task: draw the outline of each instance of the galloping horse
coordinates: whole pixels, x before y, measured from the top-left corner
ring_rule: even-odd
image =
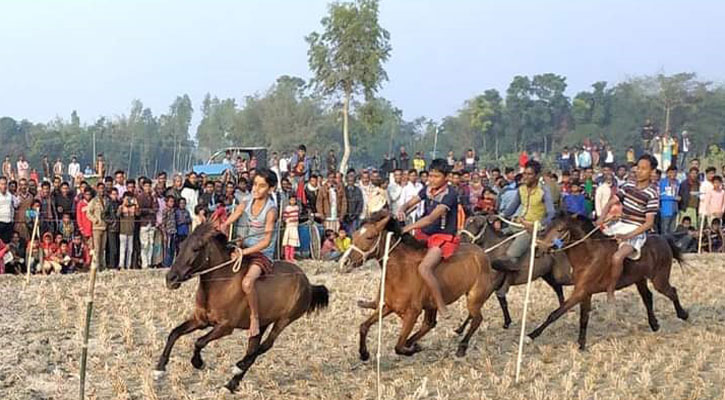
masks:
[[[249,308],[241,285],[248,266],[243,262],[240,270],[235,272],[227,245],[226,236],[220,233],[211,221],[201,225],[181,244],[179,254],[166,276],[166,284],[169,289],[176,289],[184,282],[195,276],[200,276],[193,315],[171,332],[155,370],[158,377],[163,376],[174,343],[182,336],[211,326],[212,330],[196,340],[191,361],[194,368],[201,369],[204,365],[200,352],[208,343],[231,334],[236,328],[249,329]],[[249,339],[246,355],[235,367],[235,374],[225,387],[233,392],[257,357],[269,350],[283,329],[306,313],[328,307],[328,291],[326,287],[311,285],[302,270],[294,264],[283,262],[275,262],[272,274],[263,277],[258,282],[260,334]],[[263,343],[262,337],[269,326],[273,327]]]
[[[570,297],[557,309],[549,315],[546,321],[528,335],[532,340],[539,336],[547,326],[554,322],[575,305],[580,304],[580,322],[579,343],[581,351],[586,348],[586,334],[592,294],[605,292],[611,277],[611,255],[617,250],[617,242],[599,231],[590,220],[579,216],[560,214],[550,225],[539,245],[546,249],[563,246],[573,268],[574,290]],[[649,235],[638,260],[627,260],[621,277],[616,284],[617,290],[635,284],[647,309],[648,321],[653,332],[660,328],[653,311],[653,296],[647,285],[647,279],[651,280],[656,290],[668,297],[673,302],[678,318],[686,320],[689,314],[682,308],[676,290],[669,281],[673,258],[682,265],[683,261],[681,251],[670,237],[655,235]]]
[[[352,251],[348,253],[348,261],[359,265],[369,258],[383,259],[385,249],[383,244],[386,232],[394,232],[395,245],[391,246],[385,279],[385,293],[383,311],[384,318],[394,312],[402,319],[403,323],[395,349],[396,354],[410,356],[421,350],[417,342],[436,326],[437,308],[424,282],[418,273],[417,267],[425,254],[425,245],[408,234],[401,234],[401,228],[397,221],[386,212],[379,212],[363,223],[362,227],[352,235]],[[446,304],[450,304],[463,295],[467,294],[467,307],[472,325],[458,346],[457,356],[465,355],[471,337],[478,328],[482,320],[481,308],[493,291],[492,280],[493,275],[488,258],[478,246],[464,243],[453,256],[436,267],[434,272],[441,286],[442,294]],[[377,311],[360,325],[360,358],[364,361],[369,358],[366,340],[369,329],[379,319]],[[420,312],[424,312],[424,318],[421,329],[410,337]]]
[[[494,288],[504,316],[504,329],[508,328],[511,322],[506,295],[510,286],[527,284],[530,255],[530,249],[520,258],[517,264],[518,270],[514,271],[509,271],[497,268],[496,260],[506,257],[506,252],[511,242],[500,244],[508,238],[504,235],[497,233],[491,226],[488,216],[478,215],[467,218],[460,240],[478,245],[485,249],[493,249],[488,254],[496,273],[494,279]],[[560,305],[565,301],[562,286],[571,284],[571,279],[569,275],[570,266],[567,258],[562,254],[552,255],[548,253],[536,258],[532,275],[532,279],[542,278],[555,292]],[[467,319],[456,332],[461,333],[469,321]]]

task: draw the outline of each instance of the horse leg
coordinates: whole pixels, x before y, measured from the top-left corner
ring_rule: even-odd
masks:
[[[542,276],[542,278],[555,292],[560,305],[558,306],[562,306],[565,301],[563,291],[563,286],[556,281],[554,277],[550,272]]]
[[[368,319],[363,322],[360,327],[360,338],[359,349],[360,359],[363,361],[367,361],[369,358],[369,353],[367,349],[367,345],[366,340],[370,327],[377,322],[380,314],[376,311],[375,313],[371,315]],[[383,319],[393,312],[387,305],[383,305]]]
[[[206,325],[195,319],[189,319],[173,329],[169,335],[165,346],[156,366],[155,371],[159,377],[163,373],[168,362],[170,354],[175,343],[180,337],[202,328],[206,327]]]
[[[470,340],[472,336],[479,327],[482,321],[482,316],[479,309],[471,313],[471,324],[468,331],[464,337],[459,344],[456,354],[459,357],[463,357],[466,353]]]
[[[543,323],[527,336],[532,340],[536,339],[550,324],[554,322],[567,312],[570,309],[581,302],[588,294],[586,294],[582,291],[577,292],[575,288],[575,291],[570,298],[565,300],[564,304],[558,308],[549,315],[544,323]]]
[[[436,326],[436,321],[437,309],[426,309],[424,312],[424,319],[421,328],[406,341],[406,347],[415,346],[419,352],[420,348],[416,343],[423,337],[432,329]]]
[[[472,318],[469,316],[467,316],[467,317],[461,325],[456,329],[455,328],[455,333],[459,334],[459,335],[463,333],[464,332],[466,327],[471,320]]]
[[[406,344],[407,340],[411,333],[420,314],[421,310],[409,310],[403,315],[403,323],[395,349],[396,354],[408,356],[411,356],[420,350],[414,347],[416,346],[407,346]]]
[[[191,361],[192,366],[196,369],[201,369],[205,366],[203,360],[201,357],[201,352],[203,348],[207,346],[210,342],[229,335],[233,332],[234,328],[226,324],[221,324],[213,327],[211,331],[195,340],[193,355]]]
[[[580,326],[579,337],[578,341],[581,351],[584,351],[586,348],[586,342],[587,328],[589,319],[589,315],[591,308],[591,294],[583,299],[579,305],[580,309]]]
[[[275,322],[270,333],[264,341],[260,344],[261,339],[267,327],[267,326],[260,327],[260,334],[256,336],[249,338],[247,351],[243,359],[236,363],[234,370],[234,374],[230,381],[224,386],[232,393],[236,390],[239,384],[249,369],[254,363],[259,356],[267,352],[273,345],[276,339],[282,331],[291,321],[287,320],[279,320]]]
[[[644,279],[636,283],[637,288],[646,308],[648,320],[651,330],[655,332],[659,330],[659,325],[653,309],[653,299],[652,292],[649,290],[646,279]]]
[[[503,313],[504,321],[503,328],[508,329],[512,321],[509,311],[508,306],[507,298],[505,293],[501,294],[500,292],[497,292],[496,295],[497,298]]]
[[[481,309],[486,300],[490,297],[494,290],[493,287],[479,281],[479,282],[468,295],[467,300],[467,307],[471,320],[471,324],[469,330],[459,344],[459,346],[456,354],[459,358],[465,355],[471,338],[480,326],[482,319]]]
[[[653,282],[655,289],[669,298],[673,303],[674,307],[676,311],[677,317],[683,320],[687,320],[689,316],[688,312],[681,306],[677,292],[676,288],[670,285],[669,280],[669,271],[661,272],[653,278]]]

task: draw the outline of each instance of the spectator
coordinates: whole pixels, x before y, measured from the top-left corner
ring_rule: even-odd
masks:
[[[289,202],[283,212],[283,221],[285,225],[284,235],[283,233],[282,243],[285,261],[291,262],[295,262],[295,254],[296,248],[300,247],[299,232],[299,217],[300,209],[297,203],[297,199],[295,195],[289,197]]]
[[[24,272],[25,266],[25,259],[24,259],[26,255],[24,243],[22,241],[20,235],[16,232],[14,232],[10,242],[8,245],[9,251],[13,256],[11,260],[5,264],[5,273],[11,273],[16,274]]]
[[[319,150],[315,150],[314,156],[310,157],[310,162],[311,174],[320,174],[321,172],[321,164],[322,162],[321,157],[319,153]],[[306,180],[309,180],[309,176],[308,179]]]
[[[89,253],[88,248],[84,243],[81,236],[77,235],[73,237],[69,252],[70,260],[69,266],[71,270],[76,271],[83,271],[88,269],[90,262],[90,257]]]
[[[703,200],[704,206],[704,214],[709,220],[722,219],[723,215],[725,212],[725,190],[723,190],[722,176],[714,176],[712,179],[713,189],[708,191],[705,195]]]
[[[346,176],[345,196],[347,203],[346,212],[343,218],[343,229],[351,235],[354,231],[358,230],[360,218],[364,211],[363,209],[364,203],[362,190],[358,186],[356,180],[356,174],[354,170],[349,170]]]
[[[295,169],[297,169],[296,173],[300,176],[304,176],[304,180],[308,180],[310,175],[311,171],[310,159],[306,155],[307,149],[305,145],[299,145],[296,153],[292,157],[290,161],[290,165]],[[301,170],[297,168],[300,163],[302,165]]]
[[[590,152],[588,148],[587,147],[583,147],[581,152],[577,155],[577,160],[578,168],[581,169],[591,168],[592,166],[592,157]]]
[[[92,176],[93,174],[93,169],[92,169],[90,164],[87,164],[84,170],[84,175],[87,176]]]
[[[416,152],[413,162],[413,166],[415,170],[419,173],[425,170],[426,166],[426,163],[424,158],[423,157],[421,152]]]
[[[200,225],[207,221],[207,209],[202,205],[196,205],[194,215],[192,218],[191,233]]]
[[[98,153],[95,163],[95,171],[96,175],[100,178],[102,178],[106,176],[106,162],[102,153]]]
[[[692,222],[694,221],[693,226],[697,228],[698,213],[700,200],[699,197],[700,182],[698,178],[699,174],[699,170],[695,167],[692,167],[688,172],[687,178],[681,182],[679,193],[680,203],[679,201],[680,218],[681,220],[688,216]]]
[[[565,146],[559,157],[558,164],[559,162],[559,169],[566,172],[570,171],[574,166],[574,162],[573,155],[569,151],[569,147]]]
[[[119,269],[120,253],[120,221],[119,210],[121,203],[118,193],[118,191],[114,186],[110,190],[109,196],[106,202],[104,213],[104,219],[107,225],[107,244],[106,265],[110,268]]]
[[[483,192],[483,196],[479,198],[474,210],[477,212],[480,212],[484,214],[492,214],[496,212],[496,199],[497,197],[495,193],[492,189],[487,187]]]
[[[342,254],[337,249],[335,244],[336,236],[335,231],[328,229],[325,232],[325,239],[321,247],[321,256],[323,260],[328,261],[335,261],[339,259]]]
[[[609,174],[604,174],[602,183],[598,185],[595,191],[595,213],[598,218],[601,218],[604,208],[611,198],[612,196],[616,194],[617,187],[613,176],[610,172]]]
[[[67,182],[63,182],[60,186],[59,190],[54,193],[54,197],[53,202],[54,202],[57,214],[61,216],[66,213],[71,214],[74,210],[75,195],[71,192],[69,184]],[[67,240],[71,240],[71,238],[67,238]]]
[[[6,272],[6,266],[5,264],[6,254],[10,253],[10,249],[9,245],[4,242],[4,241],[0,239],[0,274],[5,274]]]
[[[120,219],[119,224],[119,239],[120,243],[119,266],[120,269],[129,269],[132,265],[132,256],[134,239],[135,223],[136,218],[139,214],[139,210],[137,202],[132,192],[127,191],[124,195],[122,202],[117,212]]]
[[[466,153],[465,157],[464,158],[464,166],[465,170],[469,171],[473,171],[477,169],[477,166],[479,161],[479,157],[478,157],[473,149],[469,148]]]
[[[76,228],[74,223],[69,213],[64,213],[61,218],[62,218],[59,224],[58,229],[58,233],[61,234],[63,239],[69,242],[72,241],[73,236],[75,236]]]
[[[699,212],[700,216],[704,218],[707,217],[707,203],[705,200],[706,196],[713,190],[714,186],[713,180],[715,176],[716,172],[716,168],[712,167],[707,167],[705,173],[704,178],[701,182],[700,187],[700,203]],[[707,227],[707,223],[704,225]]]
[[[558,179],[557,175],[551,172],[543,174],[544,179],[544,183],[549,187],[550,195],[551,193],[551,198],[555,208],[558,208],[561,201],[561,193],[560,188],[558,183]]]
[[[29,172],[30,167],[28,162],[23,155],[20,155],[16,164],[17,178],[18,180],[23,179],[30,179]],[[38,183],[37,179],[35,183]]]
[[[660,234],[672,234],[676,227],[678,211],[678,203],[680,199],[679,195],[680,191],[680,184],[676,178],[677,173],[677,169],[673,164],[667,168],[666,177],[659,182],[660,202]]]
[[[102,271],[105,267],[106,242],[107,236],[106,229],[107,227],[104,215],[106,208],[106,202],[103,195],[104,185],[99,182],[95,196],[89,203],[86,209],[86,214],[91,223],[93,244],[92,246],[93,252],[93,261],[95,261],[97,267]]]
[[[78,162],[76,157],[72,157],[71,161],[68,165],[68,175],[73,179],[77,177],[81,172],[81,168],[79,163]]]
[[[335,245],[338,252],[343,253],[349,249],[351,245],[351,241],[350,237],[348,237],[347,233],[344,229],[340,229],[337,236],[335,240]]]
[[[453,168],[455,165],[456,161],[453,150],[450,150],[447,155],[446,161],[450,168]]]
[[[163,266],[169,268],[173,263],[175,254],[176,244],[177,223],[176,216],[175,199],[171,194],[165,198],[165,206],[162,213],[161,228],[163,236]]]
[[[331,148],[328,153],[328,155],[326,159],[327,173],[336,172],[337,170],[337,159],[335,153]]]
[[[407,204],[409,201],[418,196],[418,193],[423,189],[423,185],[418,180],[418,173],[416,169],[408,170],[408,183],[403,187],[402,204]],[[409,211],[404,224],[409,224],[413,223],[419,219],[423,212],[423,204],[421,204]]]
[[[186,200],[187,208],[192,213],[197,204],[199,204],[199,187],[197,181],[197,174],[192,171],[187,175],[187,179],[184,183],[180,195]]]
[[[402,200],[402,193],[403,189],[402,184],[402,169],[395,169],[393,172],[393,181],[389,185],[387,191],[390,207],[393,215],[397,215],[398,208],[403,205]]]
[[[179,244],[185,240],[189,235],[192,222],[192,218],[186,206],[186,200],[182,198],[178,200],[178,206],[175,210],[176,228],[176,238],[175,249],[178,250]]]
[[[588,217],[588,214],[586,204],[586,199],[584,195],[581,190],[581,186],[577,185],[571,185],[571,193],[565,194],[563,197],[564,210],[569,213],[578,215]]]
[[[714,253],[723,251],[723,235],[720,218],[713,218],[709,227],[703,233],[707,238],[706,246],[708,251]]]
[[[697,250],[697,230],[692,225],[692,219],[688,216],[682,217],[680,224],[676,228],[673,234],[676,240],[678,247],[687,253],[696,252]]]
[[[337,181],[337,174],[333,172],[328,174],[328,180],[322,186],[317,199],[317,211],[323,216],[325,229],[329,229],[335,232],[339,230],[340,226],[339,219],[346,214],[347,208],[347,202],[345,196],[345,192],[342,186]]]
[[[691,147],[691,142],[687,130],[684,130],[681,135],[682,144],[679,149],[679,153],[678,158],[679,158],[680,168],[684,167],[686,159]]]
[[[54,164],[53,165],[53,178],[58,178],[62,179],[63,175],[64,166],[62,161],[61,158],[57,158]]]
[[[8,181],[6,177],[0,175],[0,239],[5,243],[9,243],[11,239],[14,225],[14,212],[18,205],[18,200],[8,189]]]
[[[153,252],[154,248],[156,215],[158,208],[158,204],[152,191],[151,182],[148,178],[142,178],[142,192],[138,195],[139,219],[138,217],[140,227],[139,232],[140,238],[140,243],[141,267],[145,269],[153,265]],[[186,193],[190,195],[191,191],[186,190],[190,188],[185,187],[182,196]],[[199,194],[194,190],[194,195]],[[193,172],[189,175],[195,175]]]
[[[403,170],[407,171],[410,167],[410,158],[404,146],[401,146],[400,149],[397,168]]]
[[[13,169],[12,163],[9,156],[6,155],[2,164],[2,171],[0,175],[4,176],[5,178],[10,180],[15,179],[15,175]]]
[[[659,134],[655,134],[653,138],[650,143],[650,153],[654,156],[658,163],[658,165],[662,165],[662,161],[663,143],[662,139]]]
[[[319,185],[318,187],[319,177],[317,174],[311,174],[309,182],[306,183],[304,191],[305,193],[304,204],[301,204],[301,220],[305,221],[309,220],[314,222],[317,217],[317,200]]]
[[[93,233],[91,220],[88,218],[87,209],[94,196],[93,189],[89,187],[85,187],[82,197],[76,207],[76,221],[79,230],[83,238],[84,243],[90,243],[91,238]]]

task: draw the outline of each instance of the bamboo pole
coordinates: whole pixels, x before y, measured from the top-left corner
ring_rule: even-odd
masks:
[[[704,227],[706,220],[705,216],[703,213],[700,218],[700,223],[698,241],[698,254],[702,254],[702,238]]]
[[[380,400],[382,397],[382,390],[380,368],[381,359],[382,325],[384,301],[385,285],[385,281],[388,261],[389,259],[390,244],[393,233],[389,231],[386,236],[385,247],[385,252],[383,258],[382,273],[381,277],[379,305],[378,307],[379,311],[378,320],[378,334],[377,359],[376,371],[377,393],[377,399]]]
[[[26,252],[26,280],[24,287],[29,283],[31,274],[30,269],[30,256],[32,255],[32,251],[34,244],[35,238],[38,233],[38,227],[39,221],[40,211],[39,209],[36,213],[30,241],[29,246]],[[37,254],[40,255],[40,248]]]
[[[539,222],[535,220],[533,230],[531,244],[529,269],[528,273],[524,306],[523,311],[519,343],[515,379],[515,383],[519,382],[523,348],[524,334],[525,336],[526,320],[530,292],[530,288],[534,266],[536,245],[539,226]]]
[[[86,314],[82,349],[80,369],[80,400],[85,400],[85,383],[88,348],[89,333],[92,316],[93,304],[98,261],[94,250],[93,258],[91,264],[89,279],[88,291],[86,297]]]

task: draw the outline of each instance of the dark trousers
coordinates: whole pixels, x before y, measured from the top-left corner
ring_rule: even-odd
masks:
[[[352,237],[353,233],[358,229],[359,225],[359,218],[349,219],[345,218],[342,223],[342,227],[346,232],[348,236],[348,237]]]
[[[13,229],[14,224],[11,222],[5,223],[7,222],[0,222],[0,238],[3,242],[7,244],[10,243],[12,237]]]
[[[119,254],[120,239],[119,232],[108,232],[107,237],[107,242],[106,263],[107,267],[112,268],[117,268],[119,265]]]
[[[661,217],[660,222],[661,226],[660,229],[660,233],[664,235],[672,234],[675,231],[677,222],[677,215],[667,217]]]

